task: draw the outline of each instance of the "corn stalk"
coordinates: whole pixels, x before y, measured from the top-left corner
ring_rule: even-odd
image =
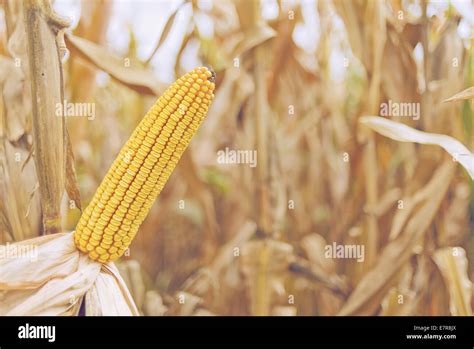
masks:
[[[63,102],[61,54],[61,46],[58,33],[68,26],[67,22],[59,17],[52,9],[51,4],[48,0],[24,0],[24,17],[27,39],[32,100],[32,114],[34,157],[38,178],[43,221],[43,233],[49,234],[61,231],[60,212],[60,205],[65,186],[66,148],[66,133],[64,116],[55,114],[57,105]]]

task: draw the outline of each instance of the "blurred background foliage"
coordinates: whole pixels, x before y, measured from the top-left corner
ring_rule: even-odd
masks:
[[[421,103],[421,118],[391,118],[423,131],[450,135],[474,150],[472,100],[442,101],[473,85],[473,3],[469,1],[362,0],[311,0],[91,1],[53,1],[54,11],[71,21],[59,45],[63,74],[57,85],[66,101],[95,104],[95,118],[66,117],[64,143],[44,151],[65,155],[64,164],[52,157],[52,170],[36,167],[34,134],[54,138],[55,131],[35,130],[29,80],[33,80],[23,62],[28,61],[20,1],[3,0],[1,9],[0,82],[2,91],[0,165],[1,224],[0,243],[13,241],[58,231],[71,231],[118,152],[154,100],[176,78],[198,65],[212,66],[217,74],[216,97],[206,120],[150,212],[128,254],[118,264],[141,312],[146,315],[321,315],[352,314],[409,315],[472,315],[474,185],[466,172],[438,147],[394,142],[357,124],[362,115],[379,115],[381,103],[391,101]],[[227,148],[258,151],[258,166],[217,164],[217,151]],[[365,245],[365,261],[325,258],[325,246],[332,243]],[[40,195],[43,179],[63,184],[54,192],[57,203]]]

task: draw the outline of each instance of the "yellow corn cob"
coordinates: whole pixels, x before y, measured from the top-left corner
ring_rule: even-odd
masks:
[[[74,239],[77,248],[87,254],[92,259],[104,263],[115,260],[123,254],[130,244],[158,194],[159,194],[204,117],[213,98],[214,82],[214,74],[204,67],[200,67],[186,74],[169,87],[145,116],[122,149],[97,190],[90,204],[84,211],[76,228]]]

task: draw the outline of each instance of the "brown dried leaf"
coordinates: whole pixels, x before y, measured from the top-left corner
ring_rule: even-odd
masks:
[[[442,101],[444,102],[448,102],[457,101],[461,100],[474,99],[474,86],[472,87],[470,87],[458,93],[451,97],[444,100]]]
[[[387,43],[384,50],[382,76],[383,87],[388,99],[399,102],[404,101],[418,102],[421,97],[418,91],[417,72],[417,66],[412,54],[412,49],[410,45],[404,41],[404,37],[389,25],[387,32]]]
[[[450,294],[450,310],[452,315],[457,316],[472,316],[471,300],[472,296],[472,283],[469,279],[468,274],[468,262],[465,250],[460,247],[447,247],[434,252],[433,259],[440,270]]]
[[[230,267],[233,261],[235,261],[234,250],[236,248],[241,248],[243,244],[247,242],[256,232],[256,226],[255,222],[249,220],[244,222],[233,238],[222,246],[219,249],[218,253],[208,267],[200,270],[193,276],[187,279],[183,286],[183,290],[198,296],[203,297],[210,294],[215,295],[219,285],[217,281],[223,271]]]
[[[166,89],[166,85],[155,78],[154,74],[151,70],[134,65],[130,60],[130,67],[126,66],[124,59],[115,56],[102,47],[90,41],[69,34],[65,36],[67,47],[71,50],[71,55],[76,55],[84,59],[98,68],[110,74],[116,80],[130,88],[142,94],[155,95],[160,95]]]
[[[242,40],[238,43],[233,52],[231,56],[234,57],[239,57],[243,55],[247,52],[260,45],[264,43],[268,40],[276,36],[276,32],[272,28],[267,25],[262,23],[252,27],[247,30],[242,36]]]
[[[405,294],[395,287],[392,287],[383,300],[381,304],[381,315],[385,316],[389,316],[412,315],[411,310],[415,301],[416,295],[412,293]]]
[[[31,194],[37,185],[37,177],[35,171],[35,167],[33,162],[27,162],[23,169],[21,161],[16,161],[16,159],[25,159],[28,155],[26,151],[20,148],[15,147],[7,141],[2,145],[0,145],[0,211],[5,219],[6,230],[14,241],[19,241],[39,235],[41,223],[41,213],[38,195],[32,198]]]
[[[431,223],[441,203],[444,198],[453,177],[455,168],[452,162],[445,162],[433,175],[427,186],[431,195],[428,200],[424,200],[418,211],[414,214],[408,223],[404,232],[401,236],[387,245],[381,253],[375,266],[364,276],[350,296],[338,315],[373,315],[380,305],[382,299],[388,291],[397,281],[397,277],[401,269],[414,253],[413,249],[415,245],[424,234]]]
[[[360,61],[364,62],[364,57],[366,53],[366,50],[364,50],[363,35],[363,28],[362,24],[363,12],[364,10],[360,2],[349,1],[341,0],[334,0],[334,5],[338,13],[344,21],[345,27],[348,35],[352,50],[354,54]]]
[[[196,310],[202,305],[202,299],[192,294],[185,292],[178,292],[175,296],[175,302],[169,310],[166,315],[189,316],[193,315]]]
[[[104,42],[112,11],[113,5],[113,1],[93,1],[83,0],[81,3],[81,16],[77,27],[74,31],[76,35],[95,43],[100,44]],[[79,60],[72,57],[69,64],[69,87],[72,89],[71,94],[72,99],[78,101],[84,101],[89,97],[94,90],[96,71]]]
[[[167,21],[161,33],[158,41],[154,49],[149,57],[145,62],[145,65],[148,65],[151,60],[162,45],[166,40],[167,39],[175,21],[175,19],[181,7],[182,6],[178,6],[174,12],[169,16]]]
[[[167,312],[168,308],[163,304],[163,300],[158,291],[153,290],[151,291],[147,291],[145,297],[145,299],[143,307],[144,314],[147,316],[162,316]]]
[[[5,115],[5,131],[8,140],[15,142],[26,133],[31,132],[31,124],[29,117],[32,108],[27,107],[31,104],[28,99],[29,95],[28,86],[25,82],[25,78],[22,69],[16,66],[13,61],[1,55],[0,60],[0,83],[2,95],[2,102]]]
[[[332,273],[336,272],[334,260],[325,257],[325,246],[327,246],[327,241],[320,235],[315,233],[305,236],[301,241],[301,245],[306,254],[311,262],[318,265],[325,271],[328,273]]]

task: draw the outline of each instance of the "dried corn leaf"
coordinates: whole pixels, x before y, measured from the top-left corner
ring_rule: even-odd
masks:
[[[409,218],[412,212],[417,205],[424,200],[426,200],[430,194],[429,187],[426,186],[419,190],[412,196],[402,199],[403,205],[403,209],[396,212],[394,217],[392,221],[392,225],[390,230],[389,239],[392,240],[399,236],[405,224]]]
[[[348,286],[344,279],[339,276],[336,272],[336,266],[333,259],[328,259],[325,255],[325,248],[327,244],[326,240],[320,234],[310,234],[303,238],[301,242],[301,245],[312,264],[306,266],[303,261],[297,261],[291,265],[291,271],[300,271],[305,276],[311,280],[321,283],[336,293],[341,294],[347,294]]]
[[[37,236],[41,225],[41,213],[38,195],[31,197],[37,185],[37,178],[35,172],[35,167],[33,161],[25,162],[28,155],[25,150],[13,146],[9,141],[5,141],[0,147],[0,211],[4,217],[6,226],[6,230],[14,241],[18,241]],[[23,164],[18,159],[25,161]]]
[[[415,302],[416,296],[413,292],[406,294],[402,293],[398,288],[392,287],[383,300],[381,304],[381,316],[389,316],[412,315],[411,311]]]
[[[392,286],[396,284],[401,268],[408,262],[410,257],[414,254],[414,246],[424,234],[431,223],[448,189],[454,173],[454,167],[452,163],[446,161],[433,175],[431,180],[427,185],[431,194],[429,199],[425,200],[418,210],[409,221],[403,234],[397,239],[389,243],[381,253],[375,266],[364,276],[350,296],[338,315],[373,315],[379,307],[383,298]]]
[[[364,10],[362,2],[335,0],[334,3],[335,8],[344,22],[352,49],[355,56],[363,62],[367,54],[367,50],[364,49],[363,38],[364,40],[364,29],[362,25],[362,22]]]
[[[126,65],[124,60],[112,54],[102,47],[92,42],[69,34],[65,36],[67,43],[72,55],[77,55],[84,59],[98,68],[110,74],[116,80],[139,93],[151,95],[159,95],[164,91],[167,86],[155,78],[151,70],[134,65],[130,60],[130,66]]]
[[[276,32],[272,28],[265,24],[259,24],[255,26],[250,28],[249,28],[236,47],[233,52],[232,57],[238,57],[242,55],[256,47],[264,43],[268,40],[276,36]]]
[[[171,30],[175,22],[175,19],[181,7],[182,6],[178,6],[174,12],[169,16],[161,33],[158,41],[154,49],[149,57],[144,64],[148,64],[154,56],[159,49],[161,47],[168,37]]]
[[[381,134],[394,140],[405,142],[414,142],[422,144],[437,145],[444,149],[466,169],[472,179],[474,179],[474,154],[470,151],[459,141],[447,135],[428,133],[414,129],[401,123],[398,123],[381,117],[371,116],[365,116],[360,118],[360,122]]]
[[[148,291],[145,296],[144,309],[144,314],[148,316],[161,316],[165,314],[168,309],[163,303],[163,302],[162,298],[158,292],[153,290],[154,291]]]
[[[435,251],[433,258],[436,264],[440,270],[450,294],[450,310],[452,315],[459,316],[471,316],[472,314],[471,304],[472,292],[472,283],[469,279],[467,271],[468,269],[468,262],[465,250],[460,247],[448,247]]]
[[[4,125],[5,129],[1,132],[5,132],[8,139],[13,142],[17,141],[26,133],[31,131],[31,122],[29,122],[28,117],[31,112],[31,108],[27,107],[32,103],[26,103],[29,96],[25,82],[25,78],[21,69],[15,66],[13,60],[0,56],[0,77],[1,95],[3,102]]]
[[[474,87],[470,87],[458,93],[451,97],[444,100],[442,101],[444,102],[448,102],[457,101],[461,100],[474,99]]]
[[[195,275],[187,279],[183,286],[183,290],[198,296],[203,297],[207,295],[215,295],[218,287],[218,278],[224,270],[228,269],[235,260],[234,251],[235,248],[239,248],[251,238],[256,233],[256,225],[254,221],[247,220],[237,232],[234,237],[224,245],[220,247],[219,251],[207,268],[200,269]]]
[[[113,1],[81,1],[81,15],[78,25],[74,31],[77,36],[91,41],[98,44],[104,43],[111,16],[113,5]],[[71,99],[78,101],[85,101],[90,97],[94,90],[96,72],[88,66],[81,62],[72,58],[69,63],[69,85],[71,89]]]
[[[387,32],[387,44],[384,51],[383,68],[382,73],[384,90],[388,98],[397,101],[419,101],[420,98],[417,79],[417,66],[412,54],[412,48],[407,42],[403,41],[403,34],[396,31],[393,27],[389,26]]]

